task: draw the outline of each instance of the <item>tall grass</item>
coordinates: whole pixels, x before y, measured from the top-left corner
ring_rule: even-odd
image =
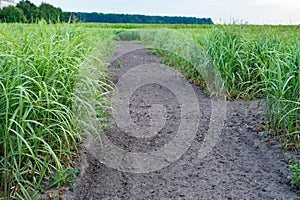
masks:
[[[42,22],[35,25],[15,25],[1,24],[0,39],[0,160],[0,178],[3,197],[14,199],[32,199],[47,186],[59,186],[66,183],[68,174],[74,165],[74,160],[77,156],[77,151],[81,137],[75,123],[76,111],[74,105],[74,97],[83,98],[78,95],[78,79],[84,62],[98,43],[108,38],[108,34],[101,34],[95,31],[91,32],[67,25],[47,25]],[[93,87],[99,87],[100,82]],[[102,75],[96,79],[102,79]]]
[[[300,100],[300,78],[299,74],[300,66],[300,43],[299,39],[300,35],[293,27],[284,29],[277,27],[253,27],[226,26],[214,30],[205,37],[199,36],[198,41],[207,51],[209,55],[213,58],[214,64],[218,67],[226,86],[229,98],[258,98],[265,97],[267,105],[267,127],[268,133],[272,134],[278,138],[287,149],[292,149],[299,152],[300,148],[299,126],[300,114],[299,106]]]

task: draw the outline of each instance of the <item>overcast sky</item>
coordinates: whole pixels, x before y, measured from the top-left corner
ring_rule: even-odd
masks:
[[[63,11],[78,11],[91,12],[114,13],[139,14],[154,15],[184,16],[205,17],[211,17],[215,23],[228,23],[233,19],[245,22],[247,21],[252,24],[300,24],[300,0],[185,0],[187,1],[179,0],[29,0],[38,6],[42,2],[46,2],[58,7],[62,8]]]

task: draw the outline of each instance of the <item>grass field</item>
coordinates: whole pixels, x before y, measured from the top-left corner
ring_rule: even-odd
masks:
[[[0,169],[1,191],[0,195],[17,199],[33,197],[48,187],[59,186],[72,183],[72,179],[77,174],[74,164],[83,132],[87,130],[93,130],[92,124],[84,117],[87,112],[95,112],[100,123],[106,120],[105,108],[109,105],[105,96],[110,89],[106,82],[105,63],[113,49],[112,39],[116,33],[123,39],[137,39],[153,48],[155,52],[165,57],[167,62],[181,70],[189,80],[202,86],[212,95],[224,96],[228,99],[244,99],[265,98],[267,106],[267,118],[263,128],[266,134],[271,134],[282,144],[284,150],[292,150],[299,153],[300,145],[300,27],[286,26],[236,26],[232,25],[218,26],[147,25],[101,24],[48,25],[42,22],[34,25],[8,24],[0,24],[0,64],[0,154],[1,164]],[[294,184],[300,185],[300,167],[295,163],[290,165],[294,174],[291,178]],[[209,79],[211,71],[216,75]],[[199,60],[199,55],[206,59]]]
[[[70,178],[74,177],[76,170],[72,169],[81,138],[81,133],[76,125],[83,125],[85,121],[79,121],[78,114],[92,107],[93,99],[98,100],[98,104],[104,106],[101,96],[105,91],[99,88],[105,87],[105,72],[102,61],[110,54],[111,45],[105,42],[113,33],[108,29],[102,31],[94,30],[84,27],[75,27],[68,25],[49,25],[42,23],[35,25],[1,24],[0,39],[0,61],[1,65],[0,72],[0,148],[1,164],[0,168],[1,190],[2,196],[7,196],[18,199],[22,198],[29,199],[47,187],[58,186],[68,183]],[[97,77],[91,75],[94,71],[99,71]],[[103,109],[99,107],[100,114]]]

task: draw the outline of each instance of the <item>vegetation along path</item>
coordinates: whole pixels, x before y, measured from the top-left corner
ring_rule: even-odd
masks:
[[[214,106],[212,99],[206,95],[200,88],[185,81],[184,77],[162,65],[161,60],[141,45],[131,42],[117,42],[117,49],[109,67],[109,73],[117,89],[113,98],[113,103],[118,116],[111,120],[111,127],[102,134],[103,149],[97,146],[95,142],[90,142],[83,151],[81,176],[77,181],[77,186],[74,192],[67,195],[70,199],[198,199],[300,199],[300,193],[290,187],[287,178],[286,166],[282,154],[273,147],[266,146],[266,139],[262,139],[258,129],[252,128],[259,126],[263,122],[264,112],[262,106],[256,108],[256,101],[246,103],[242,101],[227,102],[223,105],[227,107],[224,118],[218,125],[222,127],[220,135],[216,134],[212,128],[211,120],[218,120],[219,113],[215,114],[224,108]],[[196,101],[188,100],[187,95],[195,97]],[[208,137],[208,132],[215,133]],[[216,114],[216,119],[211,117]],[[177,92],[182,90],[182,94]],[[247,115],[244,110],[248,110]],[[204,148],[206,152],[200,149]]]

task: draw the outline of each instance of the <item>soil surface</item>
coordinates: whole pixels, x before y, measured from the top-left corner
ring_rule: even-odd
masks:
[[[149,173],[133,173],[111,168],[101,162],[95,154],[84,148],[82,154],[82,173],[77,182],[77,186],[74,192],[67,192],[65,198],[70,199],[159,199],[265,199],[300,199],[300,193],[289,186],[288,174],[286,170],[287,166],[284,161],[285,156],[275,144],[267,146],[268,138],[262,138],[259,126],[263,123],[264,111],[263,106],[257,107],[257,101],[247,102],[239,101],[227,102],[227,112],[224,126],[218,141],[211,152],[203,158],[199,158],[198,153],[205,138],[211,116],[211,99],[202,92],[197,86],[191,85],[198,99],[199,107],[199,125],[196,135],[187,151],[178,159],[166,167]],[[113,144],[128,152],[150,152],[157,151],[174,138],[179,128],[180,120],[181,104],[172,91],[158,84],[152,83],[138,88],[131,97],[129,107],[131,118],[138,126],[146,126],[150,125],[148,107],[154,104],[159,104],[165,106],[166,122],[161,130],[154,137],[136,138],[117,127],[112,119],[112,127],[104,133]],[[154,63],[161,63],[161,59],[155,56],[148,50],[141,45],[131,42],[117,42],[118,47],[108,71],[113,83],[117,84],[120,78],[131,69],[140,65]],[[104,149],[98,151],[106,151],[104,144]],[[246,115],[245,109],[248,111]]]

